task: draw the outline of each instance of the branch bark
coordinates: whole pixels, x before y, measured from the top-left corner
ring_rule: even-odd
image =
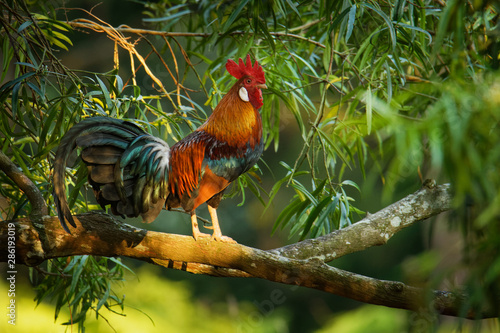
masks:
[[[450,208],[450,196],[449,186],[427,186],[404,199],[368,217],[359,223],[322,238],[321,243],[312,243],[308,241],[269,251],[260,250],[242,245],[216,242],[205,239],[196,242],[192,237],[149,231],[126,224],[104,213],[97,212],[75,215],[77,226],[70,235],[62,229],[57,217],[44,216],[40,223],[27,218],[0,222],[0,242],[14,227],[16,234],[16,260],[31,266],[39,264],[47,259],[74,255],[123,256],[197,274],[231,277],[256,277],[280,283],[301,286],[320,290],[368,303],[412,310],[418,310],[430,303],[442,314],[459,316],[466,298],[463,294],[440,291],[431,291],[406,285],[400,282],[379,280],[341,270],[326,264],[325,260],[385,242],[397,231],[411,224]],[[469,318],[492,317],[497,314],[487,309],[479,314],[471,311],[465,315]],[[0,261],[6,261],[7,255],[5,248],[0,250]],[[421,208],[408,206],[410,204],[421,204]],[[379,237],[371,240],[377,229]],[[359,241],[363,242],[361,246],[354,245]],[[410,218],[410,214],[415,214],[416,218]],[[398,216],[400,221],[399,226],[396,222]],[[334,256],[330,251],[338,253]]]
[[[30,203],[32,208],[30,216],[33,220],[39,218],[48,214],[48,208],[44,199],[41,193],[36,185],[23,173],[19,169],[4,153],[0,151],[0,168],[9,178],[13,180],[16,185],[25,193]]]
[[[370,214],[360,221],[346,228],[315,239],[311,239],[273,250],[270,252],[286,257],[298,259],[317,258],[325,262],[331,261],[345,255],[363,250],[370,247],[386,244],[393,235],[405,228],[415,223],[439,214],[452,208],[452,201],[450,184],[436,186],[435,181],[427,180],[422,188],[414,193],[409,195],[374,214]]]

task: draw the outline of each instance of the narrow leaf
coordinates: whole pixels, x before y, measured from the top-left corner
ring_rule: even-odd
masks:
[[[239,15],[240,13],[250,0],[243,0],[245,1],[241,1],[239,4],[231,14],[224,24],[223,28],[221,29],[224,31],[228,29],[233,23]]]
[[[357,5],[355,4],[353,5],[352,5],[350,11],[349,9],[348,23],[345,40],[346,44],[347,43],[352,33],[355,21]]]
[[[371,132],[372,122],[372,97],[371,88],[369,85],[368,88],[365,94],[366,113],[367,133],[368,134],[372,133]]]

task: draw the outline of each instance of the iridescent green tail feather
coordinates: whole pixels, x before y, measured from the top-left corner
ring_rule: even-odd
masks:
[[[88,180],[93,189],[98,203],[104,208],[110,204],[112,214],[133,217],[141,215],[146,223],[154,220],[161,210],[168,195],[168,177],[170,148],[164,141],[150,135],[132,123],[116,119],[104,117],[93,117],[85,120],[73,126],[63,138],[57,151],[55,159],[53,183],[55,201],[59,218],[64,229],[69,232],[66,220],[72,227],[76,226],[67,202],[66,194],[65,177],[66,168],[69,158],[76,147],[81,149],[81,157],[88,170]]]

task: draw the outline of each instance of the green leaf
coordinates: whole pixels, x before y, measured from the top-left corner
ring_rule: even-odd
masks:
[[[72,300],[69,304],[69,306],[77,305],[78,303],[82,301],[82,297],[90,290],[90,285],[85,285],[72,299]]]
[[[360,188],[359,187],[354,181],[350,180],[345,180],[340,184],[344,185],[348,185],[353,187],[357,189],[359,193],[362,193]]]
[[[290,8],[294,11],[296,15],[300,18],[301,16],[295,5],[295,3],[290,0],[286,0],[286,1]]]
[[[273,228],[271,234],[274,234],[278,227],[281,225],[281,229],[285,228],[292,218],[295,215],[300,211],[302,211],[307,206],[308,202],[304,202],[299,199],[297,198],[284,208],[280,214],[278,216],[273,226]]]
[[[369,85],[365,94],[366,115],[367,132],[368,136],[371,132],[372,124],[372,97],[371,88]]]
[[[353,8],[347,8],[341,12],[339,15],[335,16],[335,19],[329,24],[328,31],[327,35],[330,35],[334,29],[336,29],[339,24],[343,21],[345,17],[352,9]]]
[[[339,204],[340,204],[340,208],[341,214],[339,222],[339,229],[341,229],[350,224],[348,217],[348,208],[346,206],[345,201],[343,201],[341,200]]]
[[[135,275],[135,272],[121,261],[119,258],[110,257],[107,259],[114,263],[118,266],[127,270],[131,273]]]
[[[17,82],[19,83],[15,84],[12,90],[12,116],[14,120],[16,117],[17,111],[19,107],[19,91],[21,87],[21,82]]]
[[[276,51],[276,48],[274,38],[269,31],[267,25],[263,21],[259,19],[257,22],[258,30],[256,30],[256,33],[259,29],[262,32],[269,45],[270,46],[273,53],[277,52]]]
[[[315,206],[311,211],[308,216],[304,224],[304,229],[303,229],[300,237],[300,241],[304,240],[309,232],[313,224],[316,220],[317,218],[323,210],[328,204],[332,202],[332,198],[330,197],[325,197],[317,204]],[[319,220],[316,222],[319,224],[323,221]]]
[[[348,22],[346,34],[345,39],[346,43],[347,43],[352,33],[355,22],[357,5],[355,4],[353,5],[352,5],[349,11]]]
[[[174,14],[163,17],[153,18],[143,18],[142,20],[145,22],[155,23],[162,22],[166,22],[179,18],[188,14],[191,14],[191,10],[183,10],[185,11],[180,11]]]
[[[70,45],[73,45],[72,41],[65,35],[56,31],[52,31],[53,36],[59,40],[61,40],[65,42]],[[67,48],[66,49],[67,51]]]
[[[431,45],[432,43],[432,35],[427,31],[421,28],[416,26],[410,25],[403,23],[399,22],[398,21],[397,26],[405,28],[410,30],[419,32],[423,34],[428,38],[428,43],[426,44]]]
[[[7,82],[3,85],[0,88],[0,96],[6,93],[6,90],[15,85],[23,81],[23,80],[27,79],[36,74],[36,72],[28,72],[18,77],[13,80]]]
[[[292,186],[303,199],[306,198],[315,205],[317,204],[317,200],[302,184],[295,180],[292,180],[291,186]]]
[[[29,67],[34,70],[36,71],[37,69],[37,67],[30,63],[22,62],[15,62],[16,65],[24,66]]]
[[[114,106],[110,97],[109,91],[103,81],[102,81],[97,75],[96,78],[102,91],[103,96],[105,99],[107,105],[107,109],[110,111],[114,109]]]
[[[241,12],[248,3],[251,0],[242,0],[244,1],[240,1],[236,7],[231,13],[231,14],[228,19],[224,22],[224,24],[222,28],[222,31],[224,31],[228,30],[235,20],[237,19]]]
[[[45,36],[50,43],[59,47],[64,50],[68,51],[68,50],[67,46],[58,39],[50,35],[47,35]]]
[[[56,103],[52,105],[50,109],[48,111],[48,116],[43,124],[41,124],[42,130],[40,134],[40,138],[38,148],[39,151],[45,149],[43,148],[47,145],[46,138],[48,133],[50,129],[54,124],[54,120],[57,115],[58,115],[60,111],[59,108],[60,104],[61,103],[57,102]]]
[[[116,88],[119,96],[121,94],[124,88],[123,80],[122,79],[119,75],[115,75],[116,84]]]
[[[325,141],[327,143],[327,147],[331,152],[331,156],[335,155],[339,157],[345,165],[346,165],[350,168],[351,168],[350,164],[346,155],[330,137],[320,129],[317,129],[316,132],[320,135],[321,139]]]
[[[84,267],[89,257],[88,255],[81,255],[83,256],[78,256],[78,264],[73,272],[69,291],[68,292],[68,297],[71,297],[74,293],[76,289],[78,282],[80,282],[80,277],[84,269]]]
[[[389,17],[383,12],[380,10],[376,8],[371,4],[367,2],[363,2],[359,4],[372,10],[380,16],[385,22],[389,31],[392,48],[393,52],[395,51],[397,43],[397,41],[395,29],[393,24]]]
[[[102,295],[102,296],[98,303],[96,307],[96,319],[98,316],[98,312],[102,306],[103,305],[107,302],[110,295],[111,285],[110,286],[110,281],[107,281],[107,287],[106,287],[104,295]]]
[[[272,87],[268,87],[268,90],[273,94],[277,96],[284,102],[288,109],[289,110],[291,111],[294,116],[299,127],[300,132],[303,137],[304,137],[306,130],[305,132],[305,127],[300,112],[290,99],[280,91]]]
[[[45,102],[46,98],[45,94],[44,94],[40,88],[36,86],[32,83],[31,82],[27,82],[27,84],[39,97],[40,101]]]
[[[33,24],[33,21],[29,20],[26,21],[22,24],[21,24],[17,30],[17,33],[20,34],[24,29]]]

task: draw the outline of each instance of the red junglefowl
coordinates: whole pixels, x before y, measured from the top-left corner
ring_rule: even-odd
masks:
[[[64,229],[70,232],[66,222],[76,227],[67,202],[65,184],[65,170],[68,159],[75,147],[81,148],[81,158],[88,168],[88,180],[93,189],[98,203],[104,208],[110,204],[112,214],[131,217],[142,216],[144,222],[152,222],[164,206],[168,209],[179,207],[190,213],[194,239],[210,236],[199,231],[195,209],[206,201],[211,216],[213,231],[212,240],[234,242],[231,238],[222,235],[218,221],[216,211],[226,187],[239,176],[250,169],[259,159],[263,151],[262,124],[258,109],[263,105],[262,90],[266,88],[263,68],[256,61],[253,66],[248,54],[245,64],[240,57],[238,64],[232,60],[228,60],[226,70],[238,80],[220,102],[204,124],[171,147],[166,142],[147,133],[131,122],[105,117],[93,117],[74,125],[63,138],[56,154],[53,180],[55,201],[59,218]]]

